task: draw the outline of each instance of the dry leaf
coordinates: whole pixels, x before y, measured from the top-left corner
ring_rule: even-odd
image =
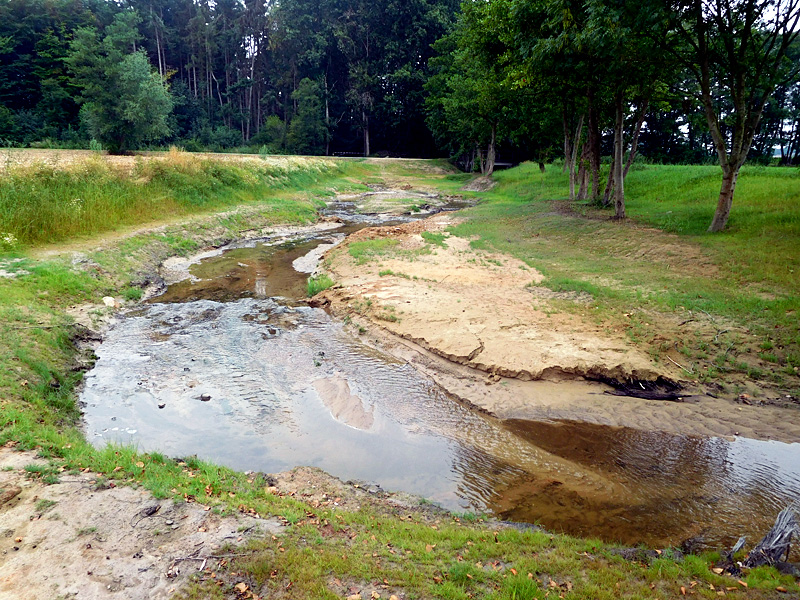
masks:
[[[786,588],[782,586],[778,586],[777,588],[776,586],[776,591],[783,593],[787,593],[788,592],[787,588]]]
[[[516,576],[518,573],[516,569],[512,568],[511,567],[510,571],[512,574]]]
[[[685,596],[686,594],[686,588],[682,586],[681,585],[680,590],[681,594]]]
[[[426,546],[426,552],[432,552],[433,548],[435,548],[436,545],[434,543],[433,545],[429,544],[427,545]]]
[[[374,591],[371,594],[371,599],[374,600],[378,600],[382,597],[381,596],[378,592]]]
[[[145,466],[143,462],[141,461],[139,461],[134,465],[140,468],[143,468]]]
[[[748,584],[745,582],[741,580],[738,580],[737,583],[742,586],[746,588],[748,587]]]
[[[249,588],[248,587],[246,583],[242,582],[241,582],[237,584],[233,587],[240,593],[244,593],[247,592]]]
[[[362,598],[360,594],[354,594],[347,597],[347,600],[362,600]]]
[[[713,567],[712,572],[719,575],[723,573],[723,569],[721,568],[714,568]]]

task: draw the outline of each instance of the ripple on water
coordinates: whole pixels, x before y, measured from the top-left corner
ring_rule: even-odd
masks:
[[[221,254],[193,268],[194,279],[172,286],[166,295],[123,318],[96,352],[99,360],[87,376],[82,396],[87,432],[96,443],[132,442],[144,450],[160,450],[173,456],[198,455],[238,469],[274,472],[302,465],[317,466],[341,478],[374,481],[386,488],[420,494],[453,509],[483,509],[512,520],[539,522],[554,530],[632,543],[672,544],[702,534],[708,543],[729,542],[740,535],[762,536],[779,510],[800,496],[800,445],[739,439],[700,438],[576,423],[500,422],[455,402],[411,366],[367,346],[322,310],[262,296],[273,293],[300,298],[307,274],[296,272],[290,265],[321,242],[317,240],[276,248],[256,244]]]

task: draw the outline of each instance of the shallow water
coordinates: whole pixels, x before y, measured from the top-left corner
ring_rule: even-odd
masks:
[[[302,304],[307,273],[295,270],[316,245],[341,240],[341,231],[279,245],[249,241],[191,267],[191,278],[170,287],[163,296],[124,317],[97,351],[98,360],[82,392],[87,433],[97,445],[116,440],[176,456],[197,455],[238,469],[275,472],[301,465],[317,466],[340,478],[372,481],[387,489],[417,493],[454,510],[484,510],[510,520],[541,523],[549,529],[631,543],[667,544],[702,534],[707,544],[727,543],[744,533],[756,538],[767,530],[778,511],[800,496],[800,445],[748,440],[703,439],[576,423],[501,422],[460,405],[410,366],[372,348],[324,311]]]

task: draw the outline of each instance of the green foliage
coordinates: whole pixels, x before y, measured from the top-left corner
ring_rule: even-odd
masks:
[[[291,121],[287,141],[288,148],[296,153],[316,155],[324,153],[328,133],[325,121],[320,95],[321,91],[318,85],[308,78],[301,80],[297,90],[291,96],[297,103],[297,112]]]
[[[421,232],[421,236],[428,244],[436,245],[441,247],[445,247],[445,240],[447,239],[447,235],[443,233],[439,233],[426,231]]]
[[[379,256],[385,255],[391,249],[399,243],[396,239],[388,238],[380,238],[382,239],[357,241],[353,242],[348,245],[348,253],[356,259],[358,264],[364,264],[374,259]]]
[[[147,55],[141,51],[131,51],[139,37],[136,29],[139,19],[135,12],[123,12],[116,15],[113,23],[107,27],[103,39],[95,29],[85,28],[77,30],[67,60],[75,78],[75,83],[81,90],[81,117],[92,137],[98,140],[113,153],[123,153],[139,147],[144,143],[164,138],[170,131],[167,120],[172,109],[172,100],[158,74],[153,73]]]
[[[142,161],[132,174],[113,169],[98,156],[72,169],[38,166],[10,170],[0,182],[0,250],[11,250],[19,244],[28,245],[60,240],[70,236],[85,235],[158,218],[167,214],[184,215],[258,198],[281,189],[316,189],[324,179],[332,179],[341,173],[339,166],[332,162],[317,161],[278,164],[265,162],[238,163],[196,158],[186,154],[172,153],[159,160]],[[313,207],[308,203],[289,206],[285,218],[296,219],[299,210],[307,220],[313,216]]]
[[[309,277],[307,283],[307,296],[311,297],[333,286],[335,282],[331,278],[328,274],[321,274],[314,277]]]

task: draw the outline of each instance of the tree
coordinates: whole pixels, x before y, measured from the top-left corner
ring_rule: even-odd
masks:
[[[320,94],[320,85],[305,77],[291,97],[297,102],[297,112],[291,122],[288,137],[288,147],[294,152],[302,154],[323,154],[328,134]]]
[[[667,8],[673,16],[667,38],[671,49],[694,74],[716,153],[723,172],[723,179],[715,213],[708,232],[722,231],[728,222],[739,172],[747,158],[766,104],[778,85],[790,79],[796,72],[796,65],[787,59],[787,51],[800,32],[800,0],[682,0],[677,2],[668,0]],[[718,93],[723,93],[732,106],[726,115],[719,110]]]
[[[158,140],[169,134],[168,118],[172,109],[172,100],[158,73],[154,73],[147,56],[135,47],[140,37],[136,29],[139,18],[133,11],[118,14],[101,39],[95,28],[81,28],[76,31],[67,62],[80,89],[81,117],[92,135],[113,153],[124,153],[146,142]]]

